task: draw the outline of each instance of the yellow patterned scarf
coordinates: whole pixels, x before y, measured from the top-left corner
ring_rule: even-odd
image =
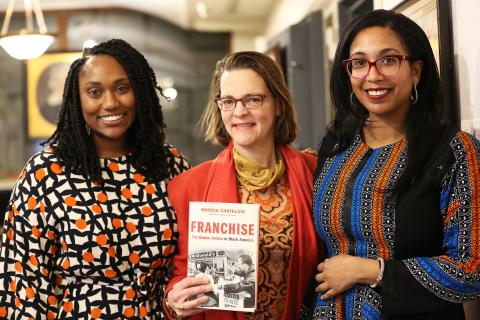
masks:
[[[250,192],[268,187],[274,182],[282,176],[285,171],[285,165],[281,154],[276,149],[276,162],[274,170],[260,166],[242,156],[234,147],[233,152],[233,158],[237,177],[241,184],[243,186]]]

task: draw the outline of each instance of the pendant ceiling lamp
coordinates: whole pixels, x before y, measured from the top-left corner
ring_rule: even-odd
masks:
[[[37,58],[45,52],[54,40],[53,36],[48,34],[42,11],[40,5],[39,0],[24,0],[25,10],[26,27],[15,34],[11,33],[9,35],[8,30],[15,2],[15,0],[9,0],[9,2],[0,36],[0,46],[4,48],[7,53],[14,58],[21,60]],[[35,15],[35,19],[38,27],[38,32],[34,31],[33,14]]]

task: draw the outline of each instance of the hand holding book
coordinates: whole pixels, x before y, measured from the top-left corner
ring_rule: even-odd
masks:
[[[182,318],[206,311],[206,309],[198,308],[203,304],[209,302],[209,297],[204,294],[211,292],[213,289],[207,277],[187,277],[174,285],[172,289],[168,293],[166,301],[167,306],[172,316],[176,316]]]

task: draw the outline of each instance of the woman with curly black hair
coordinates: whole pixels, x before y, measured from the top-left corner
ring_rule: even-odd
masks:
[[[162,317],[162,289],[177,236],[175,215],[167,199],[166,182],[188,168],[188,164],[174,147],[165,144],[164,125],[157,90],[155,74],[141,53],[124,41],[116,39],[104,42],[84,52],[82,57],[71,65],[66,81],[57,129],[47,142],[47,147],[30,159],[18,180],[8,207],[0,259],[0,319],[66,319],[125,318],[158,319]]]

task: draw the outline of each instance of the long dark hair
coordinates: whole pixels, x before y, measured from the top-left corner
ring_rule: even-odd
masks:
[[[402,14],[384,10],[374,10],[361,15],[351,22],[345,30],[337,47],[330,80],[331,96],[336,113],[335,118],[328,128],[327,133],[335,137],[337,144],[336,152],[343,150],[350,144],[354,136],[363,125],[368,115],[368,111],[358,103],[353,107],[350,101],[350,96],[352,89],[349,77],[342,65],[342,60],[348,59],[351,45],[357,34],[364,29],[375,26],[388,28],[394,32],[407,50],[412,62],[420,60],[424,63],[420,80],[417,86],[418,94],[418,100],[413,108],[412,106],[407,114],[406,131],[408,145],[407,166],[406,170],[395,186],[395,191],[399,192],[403,190],[414,181],[427,161],[435,146],[433,142],[442,130],[441,116],[443,107],[440,76],[431,46],[425,32],[414,22]]]
[[[53,151],[62,163],[77,172],[96,180],[101,179],[101,172],[98,157],[95,148],[88,135],[85,122],[82,114],[79,89],[79,74],[84,64],[90,57],[98,55],[109,55],[116,59],[126,72],[134,93],[136,106],[136,116],[135,121],[128,133],[132,151],[132,158],[134,166],[149,178],[162,179],[167,175],[165,140],[163,117],[157,91],[163,92],[158,85],[154,72],[143,55],[126,42],[118,39],[112,39],[85,50],[82,57],[71,64],[65,83],[63,97],[58,119],[57,129],[45,143],[53,147]]]

